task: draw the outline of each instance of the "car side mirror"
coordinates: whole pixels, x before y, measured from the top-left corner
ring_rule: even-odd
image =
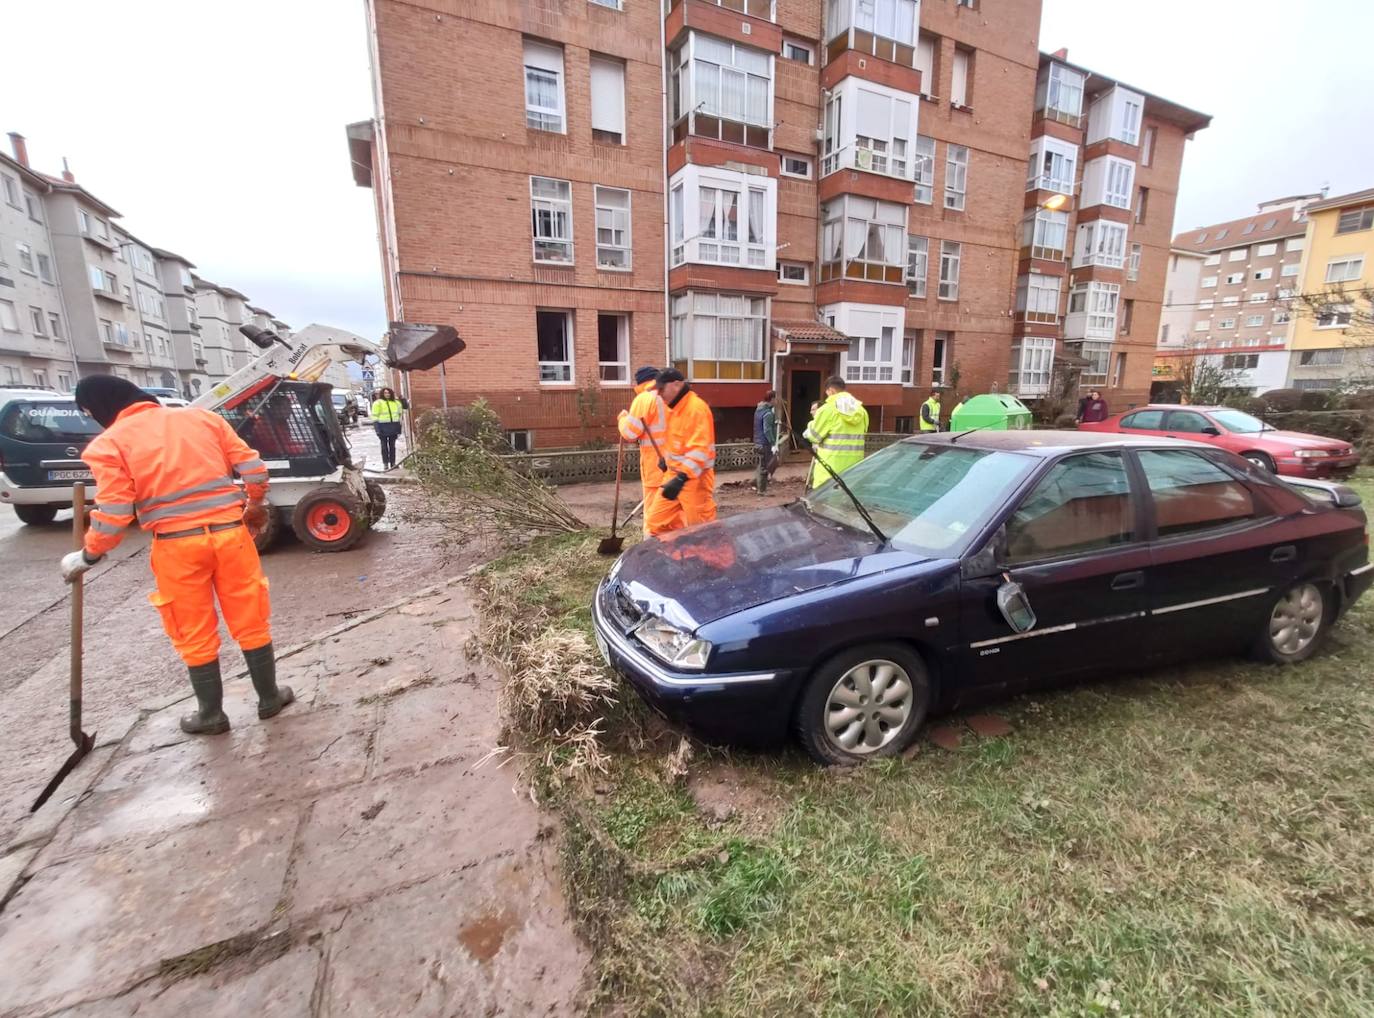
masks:
[[[1221,434],[1218,428],[1209,425],[1204,427],[1201,432],[1203,434],[1215,437],[1217,437]]]
[[[1036,625],[1036,617],[1025,592],[1020,584],[1008,579],[998,590],[996,597],[999,610],[1012,630],[1019,634],[1030,630]]]

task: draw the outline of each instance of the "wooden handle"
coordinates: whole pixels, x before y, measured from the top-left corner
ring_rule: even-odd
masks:
[[[70,695],[72,716],[71,723],[74,738],[79,738],[81,722],[83,636],[82,632],[83,610],[83,577],[79,574],[72,583],[71,600],[72,610],[71,621]],[[84,549],[84,523],[86,504],[84,483],[76,482],[73,487],[73,531],[74,549],[79,550]]]

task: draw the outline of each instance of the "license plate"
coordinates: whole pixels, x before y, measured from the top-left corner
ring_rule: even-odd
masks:
[[[48,479],[55,481],[67,480],[74,481],[89,481],[93,480],[93,475],[91,472],[82,470],[48,470]]]
[[[595,632],[595,637],[598,648],[603,658],[607,665],[611,665],[611,661],[608,644],[604,637],[599,632]]]

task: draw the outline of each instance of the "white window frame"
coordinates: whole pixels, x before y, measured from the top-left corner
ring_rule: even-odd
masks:
[[[673,96],[670,114],[674,123],[687,119],[690,133],[697,134],[697,117],[701,116],[760,129],[766,132],[766,148],[772,145],[775,67],[774,54],[692,31],[682,45],[669,56]],[[723,87],[727,78],[732,82],[732,95],[740,98],[743,105],[729,104]],[[767,64],[763,72],[761,61]]]
[[[1011,349],[1009,391],[1021,397],[1036,397],[1046,395],[1049,391],[1053,373],[1055,339],[1051,337],[1026,337],[1014,338]]]
[[[1022,251],[1029,251],[1032,258],[1061,261],[1067,251],[1068,239],[1067,233],[1069,216],[1067,212],[1038,208],[1023,220]]]
[[[881,39],[907,46],[914,46],[919,29],[919,6],[917,0],[832,0],[829,7],[825,38],[828,43],[843,34],[859,31],[869,33]],[[851,48],[854,40],[850,33]]]
[[[907,257],[906,280],[909,298],[926,299],[929,270],[929,237],[907,234]]]
[[[1148,126],[1143,129],[1141,144],[1141,157],[1140,164],[1145,167],[1150,167],[1153,162],[1154,147],[1157,141],[1157,129],[1153,126]]]
[[[914,203],[931,205],[933,201],[934,168],[937,152],[936,142],[934,138],[922,136],[918,134],[913,145]]]
[[[4,195],[6,203],[15,208],[23,210],[20,201],[20,190],[17,181],[13,178],[4,174],[0,174],[0,185],[3,185]]]
[[[1341,235],[1374,229],[1374,206],[1364,206],[1366,207],[1342,210],[1338,216],[1335,231],[1336,235]]]
[[[1200,282],[1200,288],[1214,288],[1218,286],[1219,277],[1214,275],[1212,276],[1203,277]]]
[[[1257,291],[1257,292],[1250,294],[1248,300],[1252,304],[1268,303],[1269,296],[1267,291]]]
[[[1040,189],[1072,196],[1075,188],[1078,153],[1078,145],[1045,135],[1035,140],[1030,148],[1026,190]]]
[[[60,313],[49,311],[48,316],[49,334],[58,340],[63,340],[66,338]]]
[[[1198,307],[1199,310],[1212,310],[1214,306],[1214,300],[1210,298],[1199,300]]]
[[[33,306],[29,306],[30,318],[33,334],[36,336],[46,336],[45,325],[44,312],[41,307]]]
[[[1329,259],[1326,266],[1324,282],[1328,284],[1335,284],[1358,281],[1363,276],[1364,260],[1364,255],[1344,255]]]
[[[670,360],[676,365],[684,365],[687,379],[726,383],[755,383],[767,379],[767,327],[769,312],[768,299],[763,296],[709,291],[688,291],[671,297],[670,332]],[[720,377],[722,365],[739,365],[739,377]],[[701,374],[698,364],[712,364],[715,374]],[[746,376],[745,364],[751,367]]]
[[[533,260],[540,264],[569,265],[574,264],[573,184],[567,180],[531,175],[530,180],[532,223],[532,244]],[[538,191],[547,184],[562,185],[562,188],[544,188],[544,192],[566,189],[566,197]],[[561,247],[566,249],[566,257],[549,257],[548,252]],[[549,228],[541,234],[541,216]],[[566,221],[565,235],[560,229],[560,221]],[[541,244],[545,250],[541,258]]]
[[[1299,275],[1301,268],[1301,263],[1297,262],[1293,262],[1282,265],[1279,273],[1281,277],[1290,277]]]
[[[22,242],[16,242],[16,250],[18,255],[20,272],[32,276],[37,276],[37,269],[32,246]]]
[[[848,75],[834,86],[826,100],[823,119],[822,178],[844,168],[915,181],[914,155],[919,102],[911,94]],[[871,133],[861,133],[860,117],[877,117],[861,127]]]
[[[1070,291],[1069,311],[1065,323],[1065,335],[1076,339],[1109,341],[1114,338],[1117,328],[1117,319],[1120,303],[1120,285],[1094,281],[1075,285]]]
[[[1104,156],[1086,162],[1084,169],[1082,205],[1087,208],[1103,204],[1122,209],[1130,209],[1134,195],[1135,163],[1113,156]]]
[[[885,384],[900,383],[902,376],[903,342],[905,335],[905,313],[904,308],[846,302],[821,308],[820,313],[827,321],[833,317],[835,327],[851,339],[850,345],[841,352],[839,374],[848,382],[859,384]]]
[[[946,167],[944,209],[962,211],[966,208],[969,169],[971,154],[969,147],[960,145],[946,145]]]
[[[1025,323],[1056,324],[1059,320],[1059,311],[1062,283],[1062,277],[1032,272],[1019,277],[1016,295],[1016,312]]]
[[[912,387],[915,383],[915,371],[916,349],[918,341],[916,333],[912,330],[904,330],[900,369],[900,382],[905,387]]]
[[[785,285],[805,286],[810,284],[810,275],[811,267],[810,263],[804,262],[778,260],[778,279],[780,284]],[[800,278],[788,278],[787,274],[789,270],[794,272],[800,270]]]
[[[564,51],[561,45],[526,37],[523,41],[523,66],[524,70],[526,125],[528,129],[563,134],[567,134],[565,72]],[[532,101],[531,86],[533,77],[539,77],[543,80],[552,77],[557,96],[557,105],[548,105]]]
[[[959,297],[959,280],[962,255],[962,243],[942,240],[940,256],[939,281],[937,295],[940,301],[957,301]]]
[[[943,387],[949,370],[953,343],[953,332],[948,330],[935,330],[932,339],[932,362],[931,385],[935,387]]]
[[[1091,145],[1109,138],[1115,139],[1130,145],[1138,145],[1143,118],[1144,96],[1118,85],[1101,93],[1092,101],[1088,114],[1088,129],[1086,133],[1086,144]]]
[[[818,259],[821,265],[821,281],[844,278],[905,284],[907,253],[906,228],[907,217],[905,205],[844,193],[825,203],[821,210],[821,251]]]
[[[1265,323],[1265,317],[1262,313],[1257,315],[1247,315],[1245,321],[1245,328],[1253,328],[1262,327]]]
[[[1271,279],[1273,275],[1273,267],[1266,267],[1252,272],[1251,281],[1265,281]]]
[[[1272,323],[1276,325],[1287,324],[1291,321],[1291,311],[1287,308],[1278,308],[1273,311],[1272,316]]]
[[[1227,253],[1227,262],[1235,262],[1248,260],[1249,256],[1249,247],[1230,249]]]
[[[777,178],[761,174],[745,173],[723,167],[687,164],[670,179],[670,209],[673,264],[692,263],[715,264],[776,271]],[[703,221],[702,215],[709,208],[712,213],[709,224]],[[680,199],[675,192],[680,186],[683,191]]]
[[[1139,243],[1132,243],[1130,246],[1130,253],[1127,268],[1127,277],[1128,281],[1137,281],[1139,277],[1143,255],[1143,245]]]
[[[1082,119],[1085,76],[1077,70],[1056,62],[1051,62],[1043,82],[1043,94],[1038,95],[1038,108],[1045,112],[1046,118],[1078,126]]]
[[[597,323],[598,363],[598,375],[600,384],[604,386],[629,386],[631,382],[630,368],[631,328],[631,316],[627,313],[598,311]],[[617,319],[617,359],[611,361],[601,360],[600,337],[601,321],[603,317]]]
[[[539,381],[540,385],[569,385],[575,383],[575,314],[572,309],[550,308],[536,308],[536,355],[538,367]],[[565,359],[559,360],[544,360],[539,356],[538,341],[538,322],[540,314],[555,314],[561,316],[564,324],[563,338]]]
[[[785,152],[780,154],[780,172],[782,176],[800,179],[812,179],[813,163],[811,157],[791,154]],[[802,169],[798,171],[796,167],[789,168],[788,162],[801,164]]]
[[[1286,253],[1305,250],[1305,236],[1298,236],[1286,239],[1284,249]]]
[[[972,51],[962,46],[956,46],[952,63],[950,105],[957,109],[971,109],[971,81],[973,66],[973,58]]]
[[[594,53],[589,57],[588,86],[593,140],[601,144],[627,145],[626,111],[626,85],[627,63],[623,60]],[[598,131],[606,135],[614,135],[615,139],[595,137]]]
[[[1096,220],[1079,224],[1076,233],[1074,253],[1074,267],[1096,266],[1119,269],[1125,265],[1128,229],[1126,225],[1107,220]]]
[[[796,62],[812,65],[815,61],[814,49],[809,45],[797,42],[785,37],[782,42],[781,56],[785,59]],[[804,59],[794,55],[794,51],[806,54]]]
[[[1354,305],[1346,304],[1330,304],[1322,307],[1318,312],[1316,318],[1316,329],[1344,329],[1350,326],[1353,318]]]
[[[1244,272],[1238,273],[1230,273],[1225,278],[1226,285],[1238,285],[1244,282],[1245,276]]]
[[[1276,255],[1278,251],[1278,244],[1272,242],[1258,245],[1255,251],[1255,257],[1270,257]]]
[[[632,192],[627,189],[595,185],[594,190],[594,209],[597,268],[603,271],[632,271]],[[620,199],[623,195],[623,204],[616,204]]]
[[[1225,317],[1220,319],[1216,322],[1215,327],[1220,330],[1228,330],[1236,328],[1237,319],[1234,317]]]
[[[1222,297],[1221,304],[1222,307],[1235,307],[1240,305],[1240,297],[1237,295]]]

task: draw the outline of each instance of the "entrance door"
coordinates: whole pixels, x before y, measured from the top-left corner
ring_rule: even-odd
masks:
[[[810,405],[820,399],[821,387],[821,372],[812,370],[799,370],[793,369],[790,373],[790,387],[789,410],[794,443],[799,446],[802,435],[811,419]]]

